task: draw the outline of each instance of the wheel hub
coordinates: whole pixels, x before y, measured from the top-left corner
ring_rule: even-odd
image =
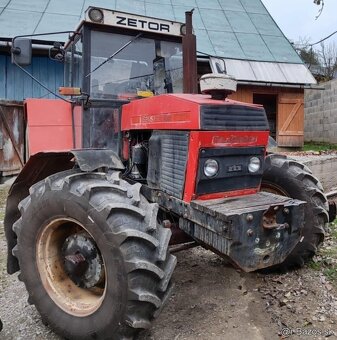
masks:
[[[62,247],[62,252],[64,267],[64,269],[72,281],[78,286],[82,288],[92,288],[99,285],[100,283],[104,282],[104,266],[102,258],[93,239],[87,233],[77,233],[66,238]]]

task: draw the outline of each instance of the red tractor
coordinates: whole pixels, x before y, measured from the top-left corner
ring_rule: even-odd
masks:
[[[6,208],[5,227],[8,244],[8,273],[20,271],[19,278],[24,282],[29,294],[29,302],[35,305],[44,321],[57,333],[68,339],[121,339],[134,337],[140,330],[149,328],[151,320],[159,314],[172,289],[171,280],[177,258],[170,253],[171,246],[182,249],[195,244],[205,247],[228,259],[237,267],[247,272],[270,267],[287,268],[300,266],[314,255],[324,236],[324,228],[328,221],[328,203],[320,183],[307,167],[283,156],[267,153],[269,130],[264,107],[227,100],[221,85],[232,81],[226,77],[201,79],[208,95],[197,94],[197,76],[195,38],[192,32],[191,13],[187,13],[187,25],[96,8],[89,8],[83,21],[63,49],[56,47],[53,53],[65,61],[65,88],[60,89],[62,94],[71,96],[69,100],[29,99],[25,101],[28,161],[10,190]],[[29,63],[32,47],[26,40],[16,39],[13,43],[13,61],[20,66]]]

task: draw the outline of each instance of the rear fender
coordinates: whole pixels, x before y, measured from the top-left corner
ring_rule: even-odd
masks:
[[[53,174],[70,169],[77,165],[82,171],[87,172],[93,171],[99,168],[104,167],[119,170],[124,170],[124,166],[120,159],[112,150],[94,149],[84,149],[65,152],[41,152],[34,155],[29,159],[11,187],[8,195],[4,222],[4,226],[7,243],[8,254],[7,261],[7,273],[12,274],[19,270],[19,264],[17,258],[12,255],[12,250],[17,243],[16,236],[12,229],[13,224],[20,218],[20,213],[18,209],[19,202],[29,195],[29,188],[34,184]]]

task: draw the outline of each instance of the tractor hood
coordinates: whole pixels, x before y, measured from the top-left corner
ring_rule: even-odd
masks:
[[[202,130],[225,131],[269,131],[268,121],[263,107],[259,105],[249,104],[245,104],[228,99],[224,100],[214,100],[208,95],[176,94],[168,94],[137,100],[123,106],[122,123],[122,131],[146,129],[155,130]]]

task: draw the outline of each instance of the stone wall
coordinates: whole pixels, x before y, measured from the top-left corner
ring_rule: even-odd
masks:
[[[337,144],[337,79],[320,85],[326,89],[324,90],[305,90],[304,108],[305,114],[304,135],[305,141],[325,142]]]
[[[333,190],[337,190],[337,155],[320,155],[298,156],[289,154],[288,156],[295,159],[300,162],[308,166],[311,170],[313,174],[319,179],[323,186],[324,190],[326,193]]]

